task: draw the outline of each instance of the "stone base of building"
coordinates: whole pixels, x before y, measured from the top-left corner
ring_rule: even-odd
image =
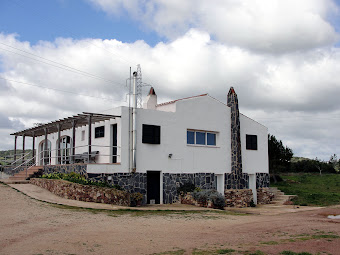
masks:
[[[258,188],[257,191],[257,203],[260,204],[270,204],[272,201],[274,197],[274,193],[270,192],[269,188]]]
[[[225,194],[226,207],[236,207],[240,208],[245,207],[249,207],[252,205],[253,201],[253,193],[251,189],[226,189],[225,192],[224,196]]]
[[[115,173],[109,174],[101,173],[95,174],[87,173],[87,164],[73,164],[69,165],[58,165],[44,166],[44,173],[60,172],[65,173],[75,172],[83,175],[87,178],[94,181],[104,181],[112,185],[119,185],[124,190],[130,193],[134,193],[138,192],[144,195],[143,204],[146,204],[147,198],[147,173]],[[177,190],[180,186],[188,183],[192,184],[201,189],[217,189],[216,184],[217,175],[213,173],[163,173],[162,177],[163,195],[163,204],[170,204],[178,202],[179,198]],[[226,200],[228,198],[227,206],[238,207],[248,206],[251,200],[245,197],[253,197],[249,195],[249,176],[247,173],[243,173],[239,179],[230,173],[225,173],[225,188],[227,192]],[[259,189],[269,187],[269,182],[270,178],[268,173],[256,173],[256,188]],[[261,190],[257,192],[260,194],[260,199],[258,203],[267,203],[269,194]],[[234,191],[236,190],[241,190],[238,192]]]
[[[130,195],[127,191],[122,191],[110,188],[100,187],[88,185],[83,185],[62,180],[49,179],[39,178],[30,178],[30,183],[46,189],[55,194],[66,199],[70,199],[87,202],[91,202],[111,204],[125,206],[130,206]]]

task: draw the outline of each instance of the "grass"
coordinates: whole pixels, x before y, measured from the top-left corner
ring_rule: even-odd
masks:
[[[292,200],[294,204],[304,206],[304,205],[315,206],[328,206],[333,205],[340,204],[340,174],[325,174],[321,175],[315,174],[302,174],[304,175],[287,176],[283,175],[281,176],[284,180],[283,182],[273,183],[272,182],[271,186],[277,187],[286,194],[297,195],[297,197]]]

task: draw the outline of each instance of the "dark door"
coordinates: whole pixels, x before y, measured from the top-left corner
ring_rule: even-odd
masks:
[[[160,204],[160,171],[147,171],[147,203],[150,204],[150,200],[155,200],[155,204]]]
[[[113,124],[115,125],[112,125],[112,139],[113,137],[112,144],[112,163],[117,163],[117,124]]]

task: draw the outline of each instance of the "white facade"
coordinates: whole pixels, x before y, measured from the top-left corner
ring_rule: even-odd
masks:
[[[153,109],[137,109],[136,121],[137,127],[137,137],[136,158],[137,172],[156,171],[162,171],[162,173],[191,173],[208,172],[218,174],[231,173],[231,152],[230,107],[207,95],[203,95],[156,106],[147,106]],[[99,151],[95,164],[89,164],[87,169],[88,173],[104,173],[129,172],[129,147],[129,128],[129,107],[119,107],[111,110],[110,114],[117,115],[121,117],[92,124],[92,151]],[[268,131],[266,127],[240,113],[242,157],[243,172],[248,174],[263,173],[268,173],[268,142],[267,137]],[[208,131],[216,134],[216,146],[198,145],[187,145],[187,130]],[[152,144],[142,143],[142,124],[160,126],[161,134],[160,144]],[[88,143],[88,125],[76,128],[75,142],[76,154],[86,152]],[[57,147],[58,133],[50,133],[47,138],[51,143],[51,165],[57,164]],[[113,124],[117,124],[117,163],[112,164],[112,128]],[[258,150],[246,150],[246,134],[257,135],[258,139]],[[100,126],[105,126],[105,135],[101,138],[94,138],[95,128]],[[45,136],[38,136],[36,140],[37,148],[40,153],[40,145],[44,140]],[[72,129],[61,131],[61,137],[68,136],[72,137]],[[38,156],[37,164],[41,163]],[[171,159],[168,154],[172,154]]]

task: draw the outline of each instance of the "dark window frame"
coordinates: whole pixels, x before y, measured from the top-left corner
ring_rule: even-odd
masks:
[[[142,127],[142,143],[147,144],[160,144],[161,142],[161,126],[157,125],[143,124]]]
[[[258,150],[258,148],[257,135],[254,135],[246,134],[246,149],[249,150]]]
[[[105,137],[105,126],[97,126],[99,127],[95,127],[95,138],[101,138]]]

